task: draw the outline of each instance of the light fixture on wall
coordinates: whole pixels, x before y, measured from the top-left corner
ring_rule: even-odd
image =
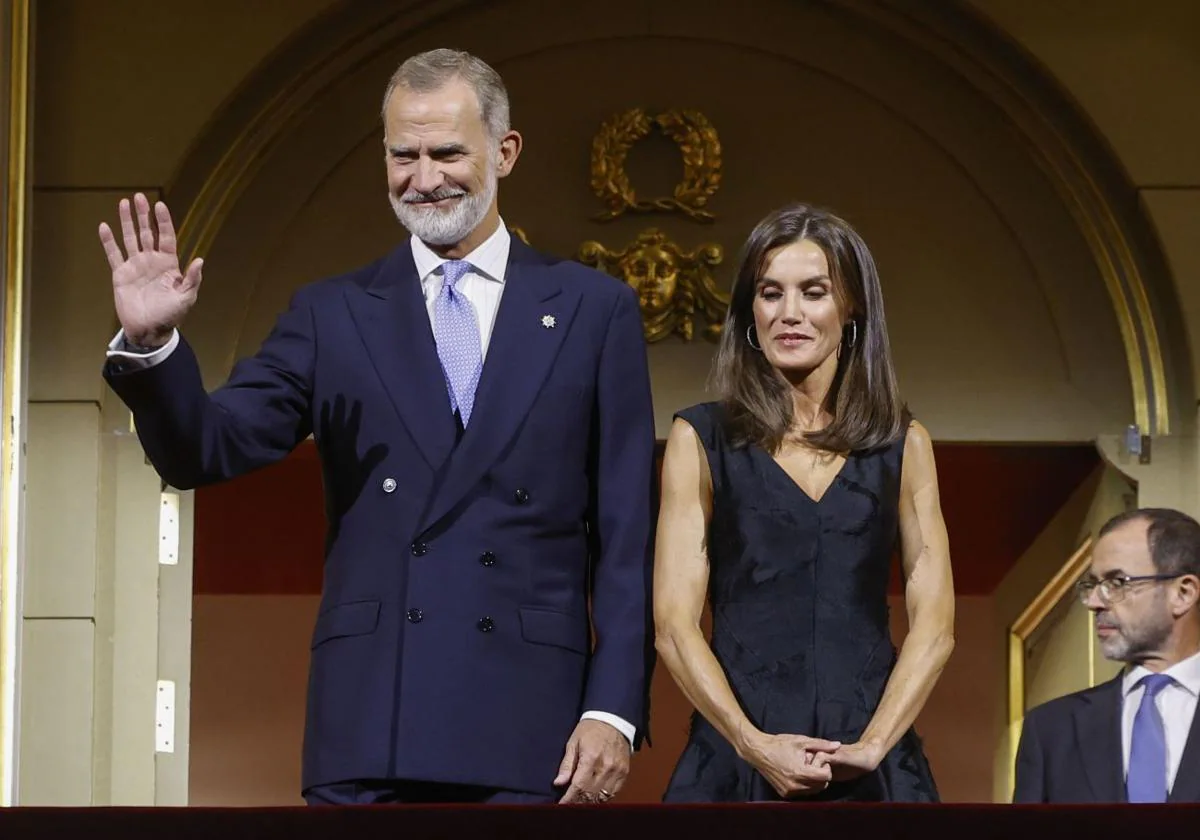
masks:
[[[1121,438],[1121,444],[1120,448],[1123,455],[1137,458],[1139,464],[1151,464],[1151,439],[1149,435],[1141,433],[1140,427],[1135,424],[1130,424],[1126,428]]]

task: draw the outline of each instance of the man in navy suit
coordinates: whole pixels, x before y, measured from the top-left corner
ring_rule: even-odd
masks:
[[[1200,684],[1200,522],[1176,510],[1148,508],[1120,514],[1102,526],[1093,550],[1090,569],[1076,585],[1083,603],[1093,612],[1099,645],[1106,658],[1126,663],[1121,673],[1106,683],[1045,702],[1025,715],[1015,769],[1014,803],[1200,802],[1200,720],[1196,715]]]
[[[169,209],[140,195],[119,205],[124,251],[107,225],[100,226],[122,329],[109,347],[105,378],[133,413],[145,451],[165,481],[183,490],[222,481],[277,461],[312,434],[323,464],[329,533],[323,595],[312,643],[302,787],[309,803],[446,802],[519,803],[605,801],[619,790],[646,728],[648,683],[653,663],[649,551],[654,434],[649,380],[639,308],[633,291],[614,277],[539,254],[510,237],[498,211],[497,181],[512,171],[523,141],[510,127],[507,94],[496,71],[469,54],[439,49],[405,61],[388,84],[383,110],[388,190],[396,215],[413,237],[375,264],[300,288],[257,354],[238,363],[225,386],[206,394],[195,356],[175,327],[196,300],[202,261],[180,268]]]

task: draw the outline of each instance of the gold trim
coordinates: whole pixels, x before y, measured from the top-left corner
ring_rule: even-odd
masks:
[[[637,292],[643,323],[644,338],[648,342],[656,342],[674,334],[686,341],[692,341],[699,322],[701,335],[709,341],[717,341],[722,333],[724,316],[730,298],[717,287],[710,270],[722,262],[724,254],[720,244],[707,243],[687,252],[659,229],[647,228],[623,249],[610,249],[595,240],[582,243],[575,257],[582,263],[618,277]]]
[[[1109,295],[1122,339],[1129,370],[1135,421],[1144,434],[1165,435],[1169,433],[1169,408],[1164,365],[1156,326],[1143,281],[1126,239],[1124,227],[1116,220],[1108,203],[1102,198],[1092,176],[1069,142],[1049,120],[1044,120],[1061,145],[1074,173],[1052,160],[1044,147],[1030,136],[1029,141],[1042,158],[1056,186],[1089,246]],[[1087,189],[1082,191],[1071,181],[1072,174],[1079,175]],[[1032,109],[1032,105],[1023,94],[1019,94],[1023,103]],[[1084,196],[1091,192],[1091,201]]]
[[[21,449],[24,431],[24,294],[27,191],[27,153],[31,25],[29,0],[13,0],[10,9],[9,111],[8,116],[3,332],[3,384],[0,444],[0,588],[0,806],[11,806],[15,798],[16,760],[16,673],[18,658],[18,607],[22,489]]]
[[[602,123],[593,140],[591,163],[591,187],[607,209],[593,217],[597,221],[612,221],[627,212],[679,212],[696,221],[712,222],[716,217],[704,209],[721,185],[721,145],[715,128],[702,112],[691,109],[671,109],[652,117],[640,107],[613,114]],[[650,134],[655,126],[678,146],[683,158],[683,179],[676,185],[671,198],[662,197],[651,200],[639,200],[625,170],[627,154],[635,144]]]
[[[1025,708],[1025,642],[1070,591],[1090,562],[1093,541],[1090,535],[1010,626],[1008,637],[1008,730],[1009,734],[1008,789],[1010,800],[1014,789],[1016,756]],[[1089,644],[1089,682],[1094,685],[1094,644]]]

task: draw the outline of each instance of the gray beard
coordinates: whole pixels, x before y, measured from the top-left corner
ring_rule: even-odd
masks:
[[[1169,637],[1172,626],[1169,616],[1162,614],[1131,627],[1123,626],[1117,628],[1117,634],[1100,642],[1103,655],[1110,660],[1128,663],[1136,663],[1141,661],[1149,654],[1161,650]]]
[[[397,219],[413,235],[430,246],[448,246],[463,241],[482,223],[495,198],[498,186],[498,179],[494,171],[488,177],[483,191],[463,196],[449,209],[440,209],[404,199],[421,199],[421,195],[412,191],[407,192],[403,197],[398,197],[389,191],[388,195]]]

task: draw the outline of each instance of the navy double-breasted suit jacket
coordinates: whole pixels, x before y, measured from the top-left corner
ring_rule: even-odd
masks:
[[[566,743],[583,710],[610,712],[646,731],[648,681],[653,664],[650,551],[654,432],[642,323],[634,292],[621,281],[577,264],[546,257],[513,239],[502,297],[469,425],[459,439],[409,243],[369,267],[300,288],[257,354],[238,363],[226,384],[207,394],[194,354],[183,340],[160,365],[134,371],[110,359],[104,377],[132,411],[145,452],[164,480],[183,490],[225,480],[277,461],[312,434],[321,455],[329,530],[321,607],[313,633],[303,763],[303,787],[354,779],[419,779],[549,793]]]

